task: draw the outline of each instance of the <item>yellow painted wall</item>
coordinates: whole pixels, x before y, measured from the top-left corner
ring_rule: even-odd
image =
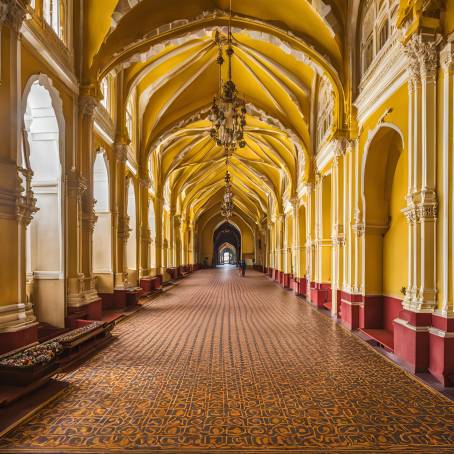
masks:
[[[383,294],[387,296],[393,296],[401,299],[400,289],[407,284],[407,246],[408,230],[406,218],[400,211],[406,204],[405,199],[407,191],[407,166],[408,120],[408,88],[406,82],[369,116],[361,130],[359,146],[360,156],[358,161],[360,165],[358,171],[361,176],[363,158],[370,131],[374,131],[381,119],[384,124],[395,125],[401,133],[403,149],[394,174],[392,192],[390,205],[391,225],[384,238],[383,251],[383,262],[376,257],[365,257],[366,262],[364,266],[368,269],[376,269],[376,264],[383,264]],[[375,290],[380,284],[369,281],[369,290]],[[361,211],[363,213],[362,197],[358,197]],[[354,184],[354,180],[350,184]]]
[[[405,198],[407,191],[407,153],[401,153],[394,175],[390,204],[390,210],[391,220],[390,227],[384,237],[383,256],[384,271],[383,280],[383,292],[385,296],[391,296],[402,299],[402,294],[399,292],[402,287],[407,285],[407,271],[408,261],[407,250],[408,246],[407,242],[408,226],[406,218],[401,211],[406,205]]]

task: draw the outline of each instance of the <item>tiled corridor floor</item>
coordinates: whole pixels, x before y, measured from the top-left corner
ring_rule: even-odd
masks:
[[[423,385],[329,319],[258,273],[252,271],[243,279],[232,268],[197,272],[115,328],[119,339],[76,371],[64,377],[71,383],[69,391],[0,441],[3,452],[97,452],[134,450],[148,452],[155,450],[199,453],[208,450],[236,452],[270,452],[293,450],[300,452],[366,451],[407,452],[454,452],[454,405],[444,397]]]

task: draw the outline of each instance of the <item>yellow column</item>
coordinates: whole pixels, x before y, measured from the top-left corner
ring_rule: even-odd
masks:
[[[453,208],[454,202],[453,191],[453,170],[454,160],[452,155],[454,148],[453,128],[454,122],[454,42],[448,42],[440,54],[441,65],[443,72],[443,79],[442,98],[443,108],[442,112],[443,132],[441,143],[441,189],[443,197],[440,201],[440,206],[441,238],[439,243],[440,269],[441,275],[440,298],[438,310],[443,317],[454,316],[454,238],[451,232],[453,221]]]
[[[405,51],[409,64],[410,123],[409,128],[409,192],[407,196],[407,206],[404,211],[409,222],[409,277],[408,288],[404,302],[404,308],[414,312],[432,312],[436,304],[436,225],[438,204],[436,190],[436,181],[437,83],[438,56],[437,43],[433,34],[428,35],[418,33],[411,36],[405,46]]]
[[[21,136],[22,124],[20,70],[21,53],[20,28],[25,16],[25,7],[18,2],[7,2],[3,0],[0,3],[0,131],[2,139],[0,150],[0,248],[2,252],[2,262],[0,266],[0,283],[2,290],[0,297],[0,353],[35,341],[37,334],[36,321],[31,304],[26,300],[25,231],[35,210],[33,196],[29,185],[24,181],[32,177],[26,175],[27,171],[18,168],[19,157],[21,153]]]
[[[116,161],[115,172],[115,184],[112,185],[112,191],[114,191],[115,209],[112,213],[113,225],[114,249],[113,247],[114,258],[115,288],[122,289],[128,287],[128,281],[126,261],[126,246],[129,235],[129,220],[126,211],[126,177],[127,143],[120,137],[115,144],[114,149]]]
[[[336,149],[333,161],[331,198],[332,196],[332,230],[331,234],[332,242],[332,255],[331,259],[332,265],[331,277],[332,301],[332,315],[337,317],[340,300],[338,298],[338,291],[342,289],[342,285],[341,281],[342,277],[342,250],[344,243],[343,206],[343,161],[346,148],[346,142],[343,138],[336,141]]]
[[[82,266],[82,272],[84,275],[84,300],[81,304],[87,304],[98,299],[95,280],[93,273],[93,237],[94,227],[97,219],[94,208],[95,202],[93,195],[93,167],[95,155],[92,140],[93,135],[94,113],[98,103],[97,99],[92,96],[86,95],[79,97],[79,153],[82,170],[82,174],[87,186],[82,197],[82,239],[81,244]],[[68,301],[68,305],[78,306]]]
[[[284,273],[284,245],[285,223],[285,216],[282,214],[278,214],[275,224],[276,234],[276,268],[280,273]]]
[[[299,206],[299,200],[295,197],[292,201],[292,214],[293,220],[292,243],[292,266],[294,277],[294,279],[301,278],[301,270],[300,265],[301,261],[300,257],[303,252],[301,246],[300,229]]]
[[[316,280],[315,270],[316,272],[316,240],[315,217],[315,211],[316,191],[315,193],[316,184],[308,183],[306,187],[307,200],[306,219],[306,249],[307,259],[306,263],[307,285],[307,300],[311,302],[311,293],[310,288]]]
[[[181,262],[181,254],[182,248],[181,235],[181,216],[176,214],[173,218],[173,258],[174,256],[173,262],[175,267],[180,267],[182,263]]]
[[[165,269],[162,268],[164,267],[163,260],[163,230],[164,226],[163,219],[163,199],[161,194],[157,193],[155,200],[155,214],[156,236],[155,240],[156,244],[156,269],[158,274],[164,275]]]
[[[148,220],[149,218],[149,193],[150,183],[148,177],[143,177],[139,179],[139,202],[140,206],[139,215],[139,260],[139,277],[149,276],[151,271],[150,266],[150,256],[151,232]]]

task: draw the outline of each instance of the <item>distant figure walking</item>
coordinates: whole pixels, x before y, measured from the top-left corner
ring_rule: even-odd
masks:
[[[240,267],[241,269],[241,276],[244,277],[245,277],[245,274],[247,266],[245,261],[243,260],[242,259]]]

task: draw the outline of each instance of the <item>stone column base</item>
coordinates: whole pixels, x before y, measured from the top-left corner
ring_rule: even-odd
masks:
[[[342,291],[341,293],[340,316],[342,322],[345,326],[351,330],[355,330],[359,328],[359,321],[360,307],[363,301],[363,296],[359,294],[352,294]]]
[[[430,313],[416,313],[405,310],[402,310],[399,317],[394,320],[394,353],[403,361],[408,365],[413,372],[422,372],[427,370],[429,366],[429,333],[432,317]]]
[[[454,386],[454,317],[447,318],[434,314],[432,317],[432,327],[429,331],[429,345],[430,349],[429,364],[429,372],[439,381],[445,386]]]
[[[320,308],[324,307],[324,304],[331,302],[331,288],[330,284],[322,283],[316,283],[314,288],[311,288],[311,301],[316,307]]]

